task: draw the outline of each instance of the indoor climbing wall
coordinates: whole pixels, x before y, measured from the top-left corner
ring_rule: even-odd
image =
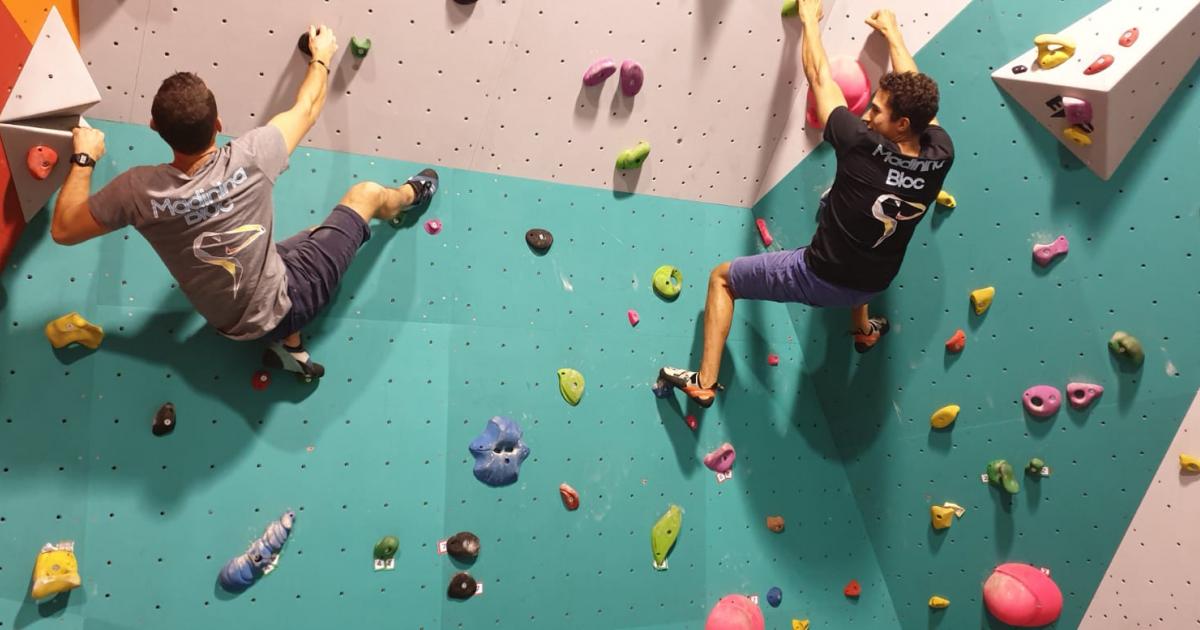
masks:
[[[955,141],[958,158],[946,184],[958,208],[936,207],[917,230],[899,278],[873,308],[891,318],[893,330],[880,348],[858,360],[844,352],[845,313],[792,308],[806,379],[811,379],[845,465],[903,628],[1001,627],[984,612],[979,589],[995,565],[1013,560],[1048,568],[1067,600],[1058,628],[1077,628],[1157,469],[1197,389],[1200,349],[1189,318],[1200,306],[1196,237],[1200,214],[1189,179],[1200,154],[1192,133],[1200,114],[1197,68],[1193,66],[1111,180],[1102,182],[991,81],[990,72],[1028,48],[1033,36],[1072,23],[1102,4],[1096,1],[1058,2],[975,2],[917,55],[918,65],[941,83],[940,119]],[[755,208],[784,248],[808,243],[818,198],[834,177],[834,155],[823,149],[801,164]],[[1078,411],[1066,405],[1052,419],[1034,419],[1022,409],[1022,392],[1044,383],[1062,390],[1071,381],[1099,383],[1106,391],[1089,409]],[[1154,582],[1121,584],[1125,606],[1161,601],[1150,593],[1166,587],[1175,594],[1173,619],[1200,620],[1197,586],[1164,569]],[[1019,477],[1021,491],[1010,499],[979,480],[989,460],[1005,458],[1019,470],[1033,457],[1042,457],[1051,468],[1050,478]],[[1130,372],[1107,351],[1106,342],[1119,329],[1135,334],[1147,348],[1142,369]],[[963,505],[967,513],[944,532],[932,530],[929,507],[948,501]],[[1046,269],[1033,262],[1032,247],[1067,236],[1071,251]],[[1141,517],[1161,527],[1184,527],[1168,504],[1143,505]],[[952,429],[930,430],[929,415],[948,403],[962,406]],[[996,287],[995,302],[983,316],[975,316],[967,295],[986,285]],[[961,355],[947,354],[942,344],[960,327],[967,335]],[[925,605],[934,593],[952,600],[949,609],[934,612]],[[1158,618],[1153,608],[1138,611],[1138,619]]]

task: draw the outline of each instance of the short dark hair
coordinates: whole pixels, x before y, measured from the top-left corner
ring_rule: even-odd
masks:
[[[889,72],[880,79],[879,88],[888,92],[888,104],[891,110],[891,119],[895,121],[903,117],[909,118],[913,131],[918,134],[924,132],[938,112],[939,104],[939,89],[937,83],[926,74],[911,71],[902,73]]]
[[[214,139],[218,114],[215,97],[200,77],[190,72],[178,72],[164,80],[154,98],[151,112],[157,133],[175,150],[184,154],[196,154],[208,148]]]

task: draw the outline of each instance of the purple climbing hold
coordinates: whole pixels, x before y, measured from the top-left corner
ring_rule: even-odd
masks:
[[[1048,266],[1054,258],[1067,253],[1069,249],[1069,240],[1063,235],[1061,235],[1052,242],[1047,244],[1036,244],[1033,249],[1033,257],[1038,264],[1043,267]]]
[[[768,604],[772,607],[778,607],[782,601],[782,590],[778,587],[771,587],[768,591],[766,597]]]
[[[1013,74],[1021,74],[1027,72],[1028,70],[1027,66],[1023,65],[1017,65],[1013,66],[1011,70]]]
[[[724,474],[730,471],[734,463],[736,456],[736,452],[733,446],[729,443],[725,443],[705,456],[703,460],[704,465],[713,471]]]
[[[521,463],[529,456],[530,449],[522,440],[522,431],[517,423],[506,417],[498,416],[490,419],[487,428],[470,444],[469,449],[475,458],[474,473],[477,479],[490,486],[504,486],[512,484],[517,480]]]
[[[1103,393],[1104,389],[1101,385],[1087,383],[1072,382],[1067,385],[1068,400],[1073,407],[1080,409],[1088,406],[1092,401]]]
[[[1068,124],[1091,125],[1093,116],[1093,109],[1089,101],[1075,97],[1063,96],[1062,103]]]
[[[1048,385],[1039,385],[1027,389],[1023,395],[1024,406],[1031,415],[1042,418],[1052,416],[1059,410],[1062,401],[1060,392],[1055,387]]]
[[[607,57],[596,60],[589,66],[583,77],[583,84],[590,87],[602,83],[617,70],[616,62],[611,58]]]
[[[631,60],[625,60],[620,67],[620,83],[621,89],[625,96],[632,97],[639,93],[644,83],[644,71],[642,67],[638,62]]]

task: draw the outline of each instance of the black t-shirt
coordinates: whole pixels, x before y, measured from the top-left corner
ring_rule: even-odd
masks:
[[[920,220],[933,205],[953,161],[954,149],[949,135],[939,126],[929,126],[920,138],[920,156],[915,158],[902,155],[897,145],[868,129],[865,123],[844,107],[838,107],[829,116],[823,137],[835,148],[837,159],[836,177],[827,197],[827,206],[818,217],[818,227],[806,252],[806,262],[820,278],[847,288],[868,291],[881,291],[887,288],[899,271],[907,247]]]

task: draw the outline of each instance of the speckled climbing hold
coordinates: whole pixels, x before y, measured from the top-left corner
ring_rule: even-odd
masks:
[[[376,560],[388,560],[393,559],[399,548],[399,541],[396,536],[388,535],[381,538],[375,545],[373,549],[373,555]]]
[[[1046,465],[1044,460],[1040,458],[1034,457],[1029,460],[1025,469],[1026,474],[1037,477],[1042,476],[1042,472]]]
[[[766,223],[765,219],[761,218],[756,218],[756,225],[761,239],[765,247],[771,246],[773,242],[773,238]]]
[[[61,541],[57,543],[45,543],[35,559],[30,594],[32,599],[39,600],[79,587],[81,583],[81,578],[78,572],[78,563],[74,551],[74,541]]]
[[[580,504],[579,494],[573,487],[563,482],[559,487],[560,496],[565,508],[569,511],[573,511],[578,509]]]
[[[1092,139],[1088,132],[1080,125],[1074,125],[1064,128],[1063,133],[1064,137],[1082,146],[1088,146],[1092,144]]]
[[[1131,47],[1138,40],[1140,32],[1138,28],[1134,27],[1124,32],[1119,39],[1119,45],[1123,47]]]
[[[1006,460],[998,459],[988,463],[986,471],[988,480],[990,484],[1010,494],[1017,494],[1020,489],[1019,484],[1016,479],[1012,466]]]
[[[999,621],[1018,627],[1040,627],[1054,622],[1061,613],[1063,602],[1061,591],[1046,573],[1031,565],[1018,563],[1007,563],[996,568],[983,586],[983,597],[988,611]]]
[[[684,419],[685,423],[692,431],[696,431],[698,427],[698,421],[695,415],[688,414]]]
[[[1034,38],[1034,43],[1037,48],[1037,63],[1043,69],[1051,69],[1064,63],[1074,55],[1076,48],[1075,40],[1071,37],[1052,34],[1043,34]]]
[[[1186,454],[1179,454],[1179,461],[1182,471],[1190,473],[1200,473],[1200,458]]]
[[[176,423],[176,413],[174,405],[170,402],[165,402],[156,412],[152,422],[152,434],[156,436],[163,436],[169,434],[175,429]]]
[[[1103,54],[1090,64],[1084,71],[1084,75],[1093,75],[1102,72],[1111,66],[1115,60],[1113,56],[1108,54]]]
[[[766,519],[766,527],[771,531],[777,533],[783,532],[785,528],[785,519],[781,516],[768,516]]]
[[[287,511],[277,520],[270,523],[260,538],[251,543],[244,553],[233,558],[223,567],[218,576],[218,582],[223,589],[231,593],[238,593],[245,590],[260,578],[274,569],[278,561],[279,555],[293,528],[295,516],[293,512]]]
[[[643,140],[633,147],[622,151],[618,156],[616,163],[617,169],[628,170],[640,168],[651,152],[651,146],[649,142]]]
[[[553,236],[549,231],[539,228],[535,228],[527,231],[525,237],[528,246],[538,252],[545,252],[549,250],[553,243]]]
[[[642,88],[644,81],[644,69],[638,62],[631,60],[625,60],[621,65],[620,70],[619,83],[623,94],[628,97],[632,97],[639,93]]]
[[[490,419],[484,431],[470,443],[469,449],[475,459],[473,471],[476,478],[486,484],[493,487],[510,485],[517,480],[521,463],[529,456],[530,449],[522,440],[522,430],[516,422],[506,417],[497,416]]]
[[[447,591],[448,596],[453,599],[460,600],[465,600],[469,599],[475,595],[478,589],[478,583],[468,572],[460,572],[451,577]]]
[[[1102,386],[1096,384],[1072,382],[1067,384],[1067,395],[1068,401],[1074,408],[1081,409],[1087,407],[1092,401],[1103,393],[1104,389]]]
[[[731,469],[736,458],[736,452],[733,446],[729,443],[724,443],[706,455],[703,459],[704,465],[711,470],[720,473],[728,473]]]
[[[431,235],[436,235],[442,230],[443,226],[442,221],[435,219],[430,219],[424,223],[424,228],[427,233]]]
[[[936,203],[950,209],[954,209],[957,205],[956,198],[946,190],[940,190],[936,199]]]
[[[37,180],[46,180],[58,162],[58,157],[57,153],[53,148],[42,145],[37,145],[30,148],[27,154],[27,168],[32,177]]]
[[[467,531],[462,531],[448,538],[446,542],[447,553],[456,559],[465,562],[470,562],[475,560],[479,555],[481,548],[480,538],[471,532]]]
[[[860,596],[862,591],[861,585],[855,579],[851,579],[846,585],[843,590],[845,597],[856,598]]]
[[[605,57],[595,61],[588,67],[583,76],[583,84],[590,87],[602,83],[617,70],[617,66],[614,60],[610,57]]]
[[[1111,352],[1135,366],[1142,366],[1145,357],[1143,347],[1139,340],[1131,335],[1123,331],[1117,331],[1110,339],[1108,346]]]
[[[936,505],[930,505],[932,527],[936,530],[948,529],[953,523],[953,519],[955,515],[955,511],[953,508]]]
[[[1024,73],[1028,71],[1028,67],[1024,65],[1016,65],[1011,68],[1012,74],[1020,74]]]
[[[981,315],[988,310],[994,298],[996,291],[994,287],[990,287],[981,288],[971,292],[970,299],[976,315]]]
[[[953,335],[945,342],[945,348],[947,352],[958,353],[962,352],[965,347],[966,340],[965,333],[962,329],[957,329]]]
[[[725,596],[711,610],[706,620],[704,630],[764,630],[764,618],[758,605],[748,597],[738,594]]]
[[[1024,406],[1030,415],[1041,418],[1049,417],[1058,412],[1062,402],[1061,392],[1056,387],[1049,385],[1039,385],[1028,388],[1022,396]]]
[[[369,53],[371,46],[371,38],[360,38],[352,36],[350,42],[350,50],[353,56],[360,59],[365,57]]]
[[[666,560],[678,537],[682,519],[682,509],[676,505],[671,505],[652,527],[651,536],[651,543],[654,568],[658,570],[667,570]]]
[[[569,368],[562,368],[557,371],[559,382],[560,393],[565,401],[572,406],[577,406],[580,402],[584,394],[585,386],[585,380],[583,376],[579,371]]]
[[[104,332],[101,327],[88,321],[77,312],[71,312],[47,323],[44,329],[45,334],[54,348],[62,348],[74,343],[78,343],[90,349],[97,349],[103,340]]]
[[[768,365],[773,366],[779,366],[780,359],[778,355],[774,353],[769,353],[767,359]]]
[[[781,7],[781,15],[785,17],[799,16],[798,0],[785,0]]]
[[[808,619],[801,620],[793,619],[792,622],[792,630],[809,630],[810,624]]]
[[[782,590],[778,587],[771,587],[768,591],[766,597],[768,604],[772,607],[778,607],[782,601]]]
[[[670,265],[663,265],[656,269],[652,278],[654,289],[661,296],[668,299],[673,299],[678,296],[682,288],[682,272],[677,268]]]
[[[1060,235],[1055,240],[1050,243],[1044,244],[1035,244],[1033,250],[1033,256],[1036,263],[1043,267],[1048,266],[1056,257],[1067,254],[1069,247],[1069,241],[1064,235]]]
[[[630,325],[636,327],[640,321],[640,317],[637,311],[633,309],[629,309],[627,312],[627,317]]]
[[[251,383],[252,388],[258,391],[265,390],[270,384],[271,380],[269,372],[265,370],[258,370],[252,374]]]
[[[954,423],[960,411],[960,407],[954,404],[950,404],[943,407],[934,412],[931,416],[930,422],[932,427],[938,429],[943,429],[948,427]]]
[[[1093,117],[1093,108],[1089,101],[1077,97],[1063,96],[1062,101],[1063,111],[1068,123],[1074,125],[1091,125]]]
[[[946,609],[950,604],[949,600],[940,596],[934,595],[928,601],[928,606],[932,609]]]

